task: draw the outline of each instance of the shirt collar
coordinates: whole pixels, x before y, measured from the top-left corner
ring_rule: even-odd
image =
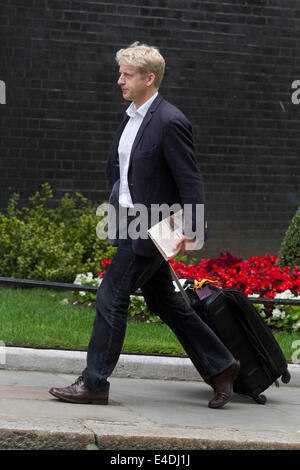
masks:
[[[135,117],[137,113],[138,114],[144,118],[149,108],[154,100],[158,94],[158,92],[157,91],[154,95],[141,106],[137,109],[133,101],[127,109],[126,112],[129,117]]]

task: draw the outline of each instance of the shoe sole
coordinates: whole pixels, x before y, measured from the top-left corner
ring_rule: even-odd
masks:
[[[108,398],[105,398],[96,400],[78,401],[63,397],[60,396],[50,391],[49,392],[50,394],[56,398],[57,398],[62,401],[65,402],[77,404],[87,404],[104,405],[108,405]]]

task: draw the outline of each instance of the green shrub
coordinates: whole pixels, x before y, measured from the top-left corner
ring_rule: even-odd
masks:
[[[134,320],[150,323],[156,322],[157,323],[162,323],[162,320],[156,315],[151,312],[150,311],[143,297],[135,295],[131,295],[130,300],[128,312],[130,318]],[[95,307],[96,296],[96,292],[84,291],[74,291],[73,294],[74,303],[80,305],[85,305],[89,306],[92,305]],[[102,283],[102,279],[97,277],[94,278],[91,272],[85,273],[87,274],[82,273],[77,275],[74,283],[85,286],[98,286]]]
[[[300,205],[295,214],[287,231],[286,232],[280,247],[279,256],[279,262],[281,266],[287,265],[289,266],[300,265]]]
[[[96,207],[78,192],[74,197],[67,193],[61,200],[59,206],[55,209],[49,208],[49,201],[54,197],[49,183],[44,183],[39,191],[29,199],[29,205],[18,209],[19,195],[15,193],[9,202],[6,216],[0,213],[0,275],[9,277],[35,279],[50,281],[73,282],[77,273],[91,271],[96,274],[100,269],[100,261],[106,257],[110,258],[116,250],[110,246],[106,240],[99,239],[96,235],[96,226],[100,219],[96,214]]]

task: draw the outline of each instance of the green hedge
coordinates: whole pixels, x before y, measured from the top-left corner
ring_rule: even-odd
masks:
[[[112,256],[115,251],[105,240],[100,240],[96,235],[96,226],[100,219],[96,214],[96,206],[78,193],[74,196],[67,194],[62,198],[57,209],[50,208],[50,201],[53,197],[52,189],[48,183],[44,183],[34,196],[30,197],[27,205],[18,209],[19,195],[15,193],[9,202],[6,214],[0,213],[0,276],[33,279],[49,281],[73,282],[77,274],[91,271],[95,274],[101,270],[100,262],[103,258]]]
[[[288,266],[300,265],[300,205],[295,214],[287,231],[286,232],[280,247],[279,256],[279,261],[281,266],[289,265]]]

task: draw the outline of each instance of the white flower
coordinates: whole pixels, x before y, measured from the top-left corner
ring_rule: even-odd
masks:
[[[285,316],[285,312],[277,308],[275,308],[272,312],[272,316],[275,318],[284,318]]]
[[[286,291],[279,293],[276,294],[275,298],[284,299],[294,299],[295,297],[291,291],[290,290],[286,290]]]
[[[86,276],[83,274],[77,274],[77,275],[74,281],[74,284],[78,284],[81,285],[82,281],[82,279]]]
[[[91,272],[89,272],[85,274],[77,274],[74,283],[75,284],[81,285],[87,282],[89,283],[93,282],[94,285],[99,286],[101,283],[103,279],[99,277],[97,277],[93,278],[93,273]]]
[[[297,331],[298,330],[300,330],[300,321],[299,321],[293,325],[293,329]]]

